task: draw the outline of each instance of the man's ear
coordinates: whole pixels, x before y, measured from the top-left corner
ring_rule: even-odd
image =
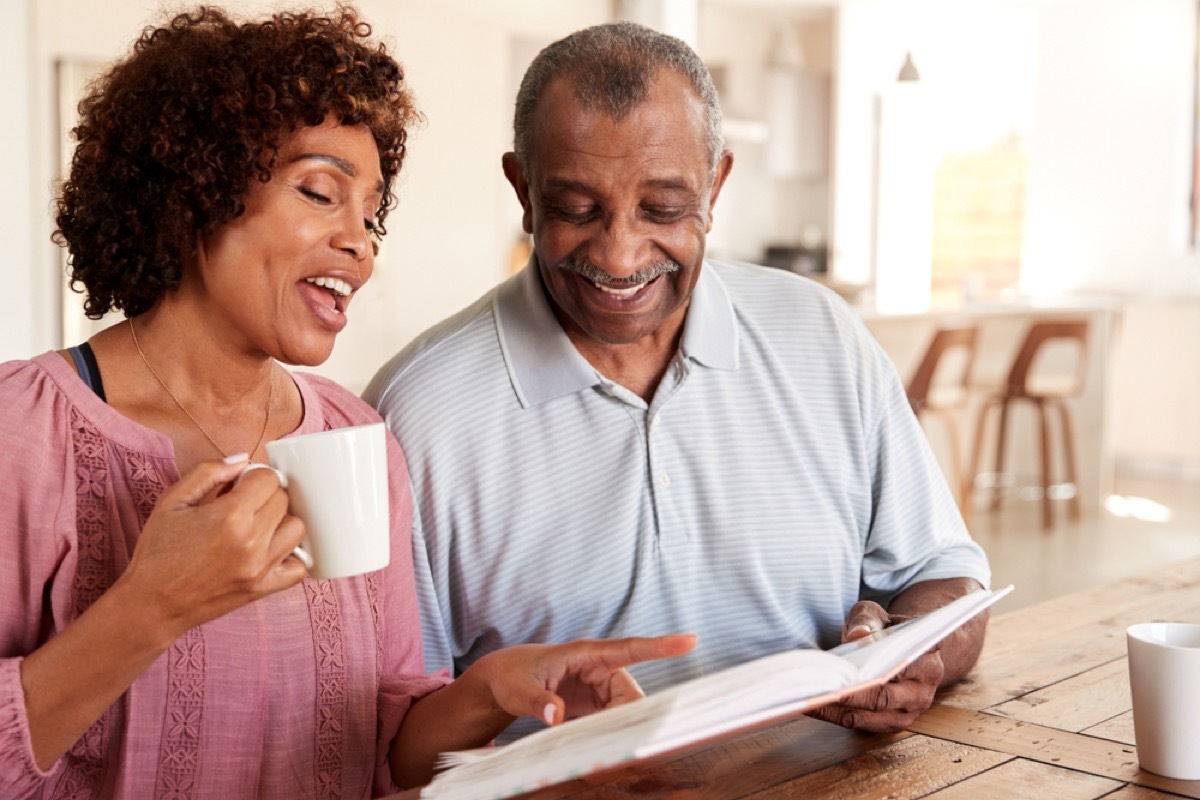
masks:
[[[708,216],[706,232],[711,232],[713,221],[713,210],[721,190],[733,167],[733,153],[727,149],[722,155],[716,167],[708,203]]]
[[[532,209],[529,194],[528,180],[514,152],[506,152],[502,158],[502,165],[505,176],[512,186],[523,209],[522,225],[524,230],[527,234],[533,234],[532,215]]]

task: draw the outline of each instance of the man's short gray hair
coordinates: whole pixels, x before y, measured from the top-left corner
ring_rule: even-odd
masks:
[[[532,119],[537,105],[546,87],[555,77],[564,77],[585,109],[601,109],[616,121],[621,121],[647,97],[652,80],[660,69],[674,69],[690,81],[706,112],[706,141],[710,154],[710,174],[714,172],[724,149],[721,131],[721,113],[716,90],[711,75],[696,53],[681,40],[632,22],[618,22],[598,25],[578,31],[544,48],[527,68],[517,96],[514,118],[514,151],[523,171],[528,177]]]

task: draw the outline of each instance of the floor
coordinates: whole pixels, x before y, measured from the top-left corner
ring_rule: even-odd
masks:
[[[1117,478],[1114,497],[1107,499],[1106,508],[1085,512],[1078,524],[1068,521],[1064,502],[1056,502],[1055,525],[1048,533],[1041,528],[1040,501],[1016,498],[1008,499],[996,513],[986,510],[984,492],[979,493],[972,517],[972,534],[990,556],[994,588],[1014,584],[1014,592],[995,606],[996,614],[1070,592],[1107,583],[1177,561],[1200,557],[1200,484],[1128,478]]]

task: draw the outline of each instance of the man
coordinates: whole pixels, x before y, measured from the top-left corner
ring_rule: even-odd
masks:
[[[936,607],[989,581],[986,557],[971,541],[889,361],[850,309],[823,287],[779,270],[704,261],[705,241],[733,156],[723,149],[715,89],[703,64],[684,43],[628,22],[588,28],[544,49],[527,71],[516,103],[515,152],[504,155],[503,168],[522,206],[535,249],[525,270],[411,344],[376,375],[365,397],[382,412],[406,451],[418,504],[414,534],[428,667],[464,668],[492,649],[520,642],[696,631],[700,642],[691,656],[634,669],[647,691],[766,654],[796,647],[828,647]],[[985,621],[978,618],[887,686],[819,712],[825,719],[865,730],[898,730],[927,708],[937,687],[961,678],[979,654]]]

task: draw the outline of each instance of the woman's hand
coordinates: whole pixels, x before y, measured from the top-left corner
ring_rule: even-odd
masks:
[[[674,634],[660,637],[604,640],[581,640],[555,645],[520,645],[493,652],[480,659],[467,672],[477,671],[486,682],[498,707],[508,715],[537,717],[551,726],[568,718],[587,714],[643,697],[644,693],[624,667],[638,662],[682,655],[695,648],[696,638],[694,634]]]
[[[143,529],[128,567],[108,591],[66,628],[24,659],[20,667],[33,754],[39,768],[48,769],[184,631],[297,582],[306,574],[303,565],[289,554],[305,533],[303,523],[287,514],[287,498],[271,470],[255,470],[235,486],[245,461],[231,464],[216,461],[202,463],[164,492]]]
[[[250,602],[298,583],[306,572],[301,562],[288,556],[304,536],[304,524],[287,513],[289,499],[271,470],[252,470],[239,480],[246,461],[232,463],[217,461],[202,462],[165,491],[144,526],[130,564],[115,588],[139,596],[163,611],[166,625],[178,636],[193,626],[219,617]]]
[[[554,725],[566,718],[629,702],[644,695],[625,667],[641,661],[678,656],[693,650],[697,638],[692,634],[675,634],[657,637],[604,640],[581,640],[555,645],[522,645],[495,651],[479,659],[454,682],[415,701],[405,716],[391,748],[390,765],[394,780],[401,787],[421,786],[430,780],[438,753],[484,746],[491,741],[519,716],[532,716]]]

